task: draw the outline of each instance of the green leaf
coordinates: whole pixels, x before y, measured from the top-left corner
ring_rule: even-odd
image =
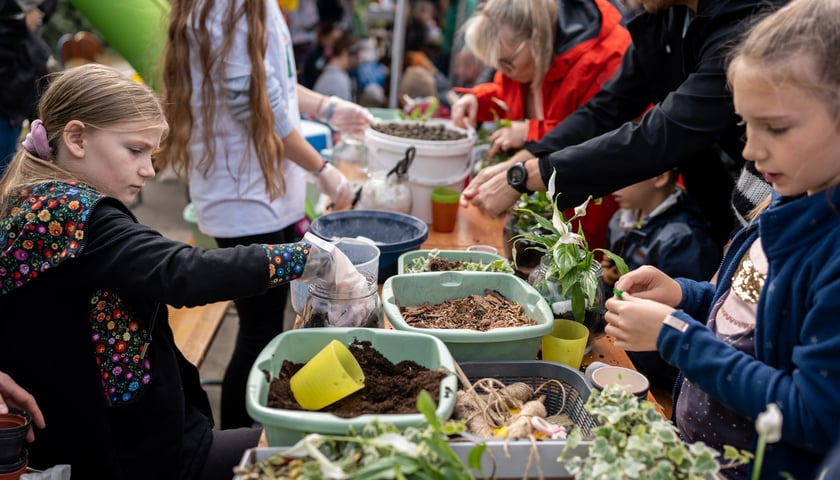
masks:
[[[481,468],[481,459],[487,449],[487,444],[482,443],[477,445],[471,449],[468,455],[468,466],[473,469],[483,472]]]

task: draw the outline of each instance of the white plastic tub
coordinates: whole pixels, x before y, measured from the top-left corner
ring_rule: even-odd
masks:
[[[431,193],[434,188],[446,188],[460,192],[464,189],[465,182],[471,171],[471,167],[468,164],[465,170],[449,177],[423,177],[409,173],[409,185],[412,196],[412,203],[411,214],[428,224],[432,224],[431,199]]]
[[[466,134],[465,138],[457,140],[421,140],[388,135],[369,128],[365,131],[365,144],[368,148],[369,156],[369,172],[381,170],[389,171],[403,158],[408,147],[412,146],[416,148],[415,157],[408,170],[409,177],[420,179],[451,179],[470,169],[472,158],[472,150],[476,139],[474,131],[459,129],[446,120],[429,120],[425,123],[444,123],[446,128],[462,132]],[[393,121],[393,123],[417,123],[417,121]]]

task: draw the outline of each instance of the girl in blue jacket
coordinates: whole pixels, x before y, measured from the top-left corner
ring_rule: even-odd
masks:
[[[775,189],[748,226],[734,235],[714,283],[671,278],[653,267],[642,267],[621,277],[615,287],[627,293],[607,301],[607,333],[615,337],[617,346],[632,351],[658,350],[665,360],[680,369],[684,377],[673,414],[685,441],[702,441],[722,451],[724,445],[753,450],[757,438],[753,421],[771,402],[777,405],[783,416],[781,441],[767,446],[761,478],[779,478],[784,471],[799,479],[815,478],[816,468],[840,433],[840,203],[840,71],[835,55],[840,49],[840,3],[835,0],[794,0],[790,5],[758,22],[732,56],[726,73],[734,93],[734,107],[746,126],[746,144],[742,153]],[[721,472],[732,478],[745,478],[752,466]]]

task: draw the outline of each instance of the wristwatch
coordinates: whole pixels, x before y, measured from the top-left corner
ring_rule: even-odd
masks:
[[[508,168],[506,176],[508,185],[509,185],[520,193],[530,194],[528,195],[535,193],[527,188],[528,172],[524,162],[520,162]]]

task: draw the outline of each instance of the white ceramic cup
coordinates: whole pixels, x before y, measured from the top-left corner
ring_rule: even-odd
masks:
[[[593,387],[602,390],[605,386],[614,384],[621,385],[624,389],[633,394],[640,397],[645,397],[650,387],[649,380],[642,374],[635,370],[623,367],[604,364],[600,362],[594,362],[587,367],[585,374],[585,378],[590,381]]]

